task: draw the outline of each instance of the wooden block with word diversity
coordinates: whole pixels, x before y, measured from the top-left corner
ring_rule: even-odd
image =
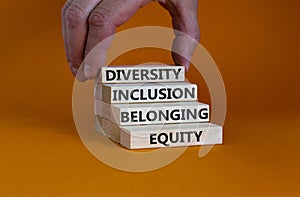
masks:
[[[197,102],[184,102],[162,103],[153,103],[131,104],[109,104],[95,99],[95,113],[100,116],[122,126],[129,125],[155,124],[175,123],[208,122],[209,120],[209,105]]]
[[[120,134],[120,144],[130,149],[152,148],[169,147],[192,146],[197,145],[207,145],[222,144],[222,127],[215,124],[209,123],[192,123],[188,124],[175,124],[155,125],[133,126],[125,126],[121,127]]]
[[[176,66],[148,65],[146,66],[120,66],[102,67],[99,79],[99,83],[137,83],[148,82],[146,83],[153,82],[177,82],[185,80],[185,66]]]
[[[185,82],[176,82],[172,83],[155,83],[139,84],[141,83],[133,84],[97,84],[95,91],[95,98],[99,100],[103,101],[107,103],[136,103],[147,102],[151,103],[156,102],[162,102],[185,101],[197,101],[197,85]]]

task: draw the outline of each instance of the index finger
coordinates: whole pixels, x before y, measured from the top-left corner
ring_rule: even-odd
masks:
[[[63,32],[65,47],[68,63],[74,76],[77,72],[83,60],[84,56],[84,52],[87,33],[88,30],[87,25],[87,20],[90,13],[97,5],[102,0],[69,0],[65,5],[62,12],[63,28]]]
[[[151,0],[104,0],[94,9],[89,18],[89,28],[88,35],[86,43],[85,54],[86,56],[97,44],[98,58],[98,62],[85,62],[84,71],[85,76],[89,79],[93,79],[97,77],[99,70],[101,66],[105,65],[106,57],[106,52],[112,41],[112,36],[115,32],[117,27],[123,24],[141,7]]]

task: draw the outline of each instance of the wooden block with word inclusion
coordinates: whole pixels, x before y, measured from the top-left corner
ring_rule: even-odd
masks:
[[[137,83],[148,82],[146,83],[153,82],[177,82],[185,80],[185,66],[178,66],[156,65],[145,65],[143,66],[118,66],[102,67],[99,78],[99,83]]]
[[[209,105],[197,102],[183,102],[161,103],[153,103],[131,104],[109,104],[95,99],[95,113],[100,116],[117,124],[122,126],[129,125],[155,124],[176,123],[206,122],[210,121],[209,120]]]
[[[172,83],[149,83],[143,84],[139,83],[135,84],[97,84],[95,91],[95,98],[99,100],[103,101],[107,103],[143,103],[147,102],[149,103],[181,101],[197,101],[197,85],[185,82],[176,82]]]
[[[207,145],[222,144],[222,127],[212,123],[191,123],[189,124],[174,124],[156,125],[134,126],[127,126],[121,127],[120,134],[120,144],[130,149],[154,148],[167,147],[193,146],[196,145]]]

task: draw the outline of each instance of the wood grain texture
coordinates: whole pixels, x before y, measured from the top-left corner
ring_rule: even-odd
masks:
[[[117,124],[113,123],[110,121],[100,116],[96,116],[98,123],[99,123],[96,129],[99,131],[103,131],[106,136],[112,140],[117,143],[120,143],[120,128]],[[100,125],[101,129],[99,127]]]

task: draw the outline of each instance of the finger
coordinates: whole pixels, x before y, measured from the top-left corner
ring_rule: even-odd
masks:
[[[186,67],[186,70],[188,70],[190,62],[191,57],[194,51],[197,46],[200,39],[200,33],[199,29],[197,12],[198,8],[198,0],[186,0],[182,1],[178,0],[163,0],[159,2],[163,5],[163,7],[167,9],[172,17],[172,22],[175,34],[175,38],[173,42],[172,49],[172,55],[174,62],[178,65],[182,65]]]
[[[63,23],[64,35],[67,57],[69,65],[73,74],[76,75],[81,64],[83,60],[84,56],[84,51],[87,33],[87,20],[90,13],[97,5],[102,0],[71,0],[66,3],[67,7],[63,9]],[[83,76],[79,72],[77,76],[78,76],[84,80]]]
[[[67,0],[62,9],[61,15],[62,17],[62,31],[64,43],[65,51],[67,60],[69,63],[69,55],[67,42],[67,38],[65,18],[65,13],[67,9],[68,9],[71,4],[71,2],[74,0]],[[70,66],[69,64],[69,66],[71,70],[73,75],[75,75],[75,74],[72,70]]]
[[[84,72],[85,76],[89,79],[93,79],[97,77],[98,72],[101,66],[105,65],[106,57],[106,52],[112,41],[112,35],[116,32],[116,27],[121,25],[127,21],[137,10],[150,0],[104,0],[94,9],[89,18],[89,30],[87,39],[86,43],[85,54],[86,56],[98,43],[97,50],[97,54],[98,60],[96,61],[92,57],[93,61],[85,60]],[[100,42],[104,40],[104,42]]]

